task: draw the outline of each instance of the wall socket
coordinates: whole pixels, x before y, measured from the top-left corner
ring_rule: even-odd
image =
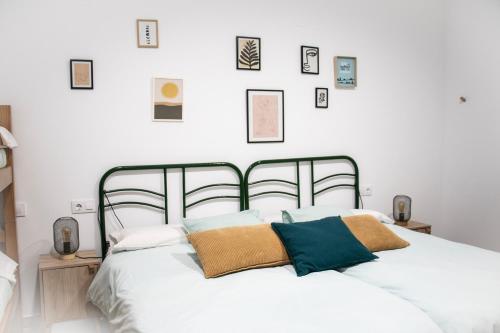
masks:
[[[93,199],[77,199],[71,201],[71,210],[72,214],[79,214],[92,213],[96,212],[95,200]]]
[[[373,186],[371,185],[360,185],[360,195],[363,196],[372,196],[373,192]]]

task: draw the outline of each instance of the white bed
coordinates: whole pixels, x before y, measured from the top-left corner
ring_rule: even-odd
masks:
[[[436,237],[411,231],[394,225],[388,226],[400,236],[410,242],[411,246],[401,250],[379,252],[377,261],[347,269],[344,274],[380,288],[413,304],[425,312],[445,333],[500,333],[500,253],[452,242]]]
[[[6,309],[7,306],[12,297],[14,289],[14,283],[10,281],[5,278],[0,276],[0,318],[2,318]]]
[[[116,332],[278,332],[401,332],[412,333],[441,332],[436,324],[423,312],[409,303],[380,289],[334,271],[327,271],[298,278],[290,265],[281,267],[251,270],[213,279],[205,279],[202,270],[196,262],[194,250],[189,244],[176,245],[114,254],[106,259],[89,289],[89,298],[108,318]]]

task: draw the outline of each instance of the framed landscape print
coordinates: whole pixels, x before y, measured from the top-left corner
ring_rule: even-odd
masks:
[[[71,89],[93,89],[93,60],[70,59],[70,77]]]
[[[317,47],[305,46],[301,46],[301,72],[305,74],[319,74],[319,48]]]
[[[153,78],[153,121],[183,121],[183,80],[179,79],[157,78]]]
[[[316,108],[328,108],[328,88],[316,88],[315,91],[315,104]]]
[[[334,67],[335,83],[335,87],[341,89],[354,89],[357,85],[357,59],[354,57],[347,57],[339,56],[334,58]]]
[[[261,143],[284,142],[284,90],[271,90],[247,89],[247,143]]]
[[[254,70],[259,71],[261,68],[261,39],[256,37],[248,37],[236,36],[236,57],[237,69],[242,70]]]
[[[138,19],[136,28],[137,30],[137,46],[140,48],[158,48],[159,44],[158,35],[158,20],[142,19]]]

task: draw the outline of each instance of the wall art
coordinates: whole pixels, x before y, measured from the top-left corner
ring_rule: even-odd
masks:
[[[259,71],[261,68],[261,39],[254,37],[248,37],[236,36],[236,57],[237,69],[244,70],[255,70]]]
[[[247,143],[261,143],[284,142],[284,90],[273,90],[247,89]]]
[[[158,35],[158,21],[149,19],[138,19],[136,24],[137,34],[137,46],[140,48],[158,48],[159,44]]]
[[[315,104],[316,108],[328,108],[328,88],[316,88],[315,91]]]
[[[305,74],[319,74],[319,48],[317,47],[305,46],[301,46],[301,72]]]
[[[183,80],[179,79],[157,78],[153,78],[153,121],[183,121]]]
[[[91,60],[74,59],[70,59],[70,79],[71,89],[93,89],[93,61]]]
[[[354,57],[347,57],[339,56],[334,58],[334,67],[335,83],[335,87],[341,89],[354,89],[357,85],[357,59]]]

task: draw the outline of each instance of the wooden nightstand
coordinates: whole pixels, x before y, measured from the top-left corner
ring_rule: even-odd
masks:
[[[97,313],[96,308],[86,301],[86,295],[88,288],[100,266],[101,260],[93,258],[87,259],[76,258],[71,260],[62,260],[49,255],[41,255],[39,261],[39,273],[42,317],[46,326],[50,325],[57,322],[85,318],[95,316]],[[82,257],[96,257],[96,251],[80,251],[76,254]]]
[[[416,221],[400,222],[395,221],[395,224],[402,227],[418,232],[429,234],[431,234],[432,225],[421,223]]]

